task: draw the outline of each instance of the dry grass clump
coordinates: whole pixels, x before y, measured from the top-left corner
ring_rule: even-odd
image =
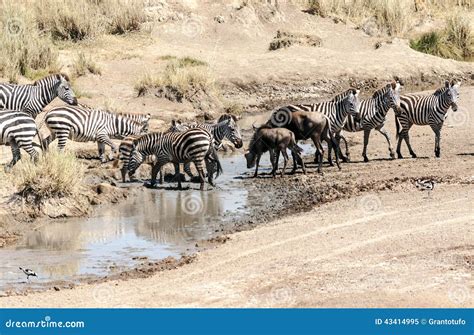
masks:
[[[35,27],[35,21],[33,13],[25,7],[18,4],[3,2],[1,6],[0,25],[3,29],[0,39],[0,75],[8,77],[11,82],[16,82],[18,73],[33,79],[38,78],[38,73],[45,74],[57,71],[57,54],[50,40],[38,32]]]
[[[135,85],[135,89],[140,97],[155,88],[157,96],[164,97],[172,101],[182,102],[186,100],[192,101],[193,97],[203,95],[212,95],[216,92],[217,88],[215,83],[215,79],[204,62],[187,57],[178,59],[172,59],[161,74],[154,76],[147,73],[139,79]]]
[[[445,58],[450,58],[458,60],[472,60],[474,56],[474,36],[468,19],[460,14],[456,14],[448,18],[444,29],[436,31],[432,31],[424,34],[417,38],[410,40],[410,46],[415,50],[429,54]]]
[[[317,47],[321,46],[322,42],[321,38],[315,35],[304,34],[298,33],[292,33],[278,30],[276,35],[270,44],[269,50],[276,50],[289,47],[293,45],[303,45]]]
[[[41,155],[36,165],[33,161],[27,159],[23,159],[15,166],[11,176],[13,182],[20,194],[25,198],[36,203],[40,203],[47,199],[56,198],[69,197],[73,198],[82,194],[82,190],[81,186],[84,176],[84,169],[73,153],[65,152],[59,152],[55,150],[50,150]]]
[[[94,62],[90,56],[88,57],[82,52],[80,52],[75,60],[73,67],[74,67],[74,72],[77,77],[85,75],[88,73],[94,74],[101,75],[101,71],[97,64]]]
[[[124,34],[129,32],[138,31],[141,29],[141,24],[145,22],[146,20],[143,3],[138,1],[131,0],[127,1],[108,0],[101,2],[101,7],[103,14],[109,18],[107,25],[107,32],[111,34]]]

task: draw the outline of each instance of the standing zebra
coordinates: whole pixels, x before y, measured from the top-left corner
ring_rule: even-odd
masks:
[[[54,74],[38,80],[32,84],[22,85],[0,83],[0,109],[7,109],[21,111],[30,115],[34,118],[53,100],[58,97],[69,105],[77,105],[77,100],[69,82],[69,78],[63,74]]]
[[[148,128],[147,124],[136,122],[125,116],[102,110],[94,109],[79,105],[80,106],[64,106],[51,109],[46,115],[45,122],[52,134],[43,141],[43,147],[48,147],[51,142],[58,137],[58,149],[63,150],[66,144],[68,138],[79,142],[96,141],[100,144],[110,146],[114,154],[118,150],[110,138],[116,138],[121,139],[129,135],[136,135],[143,134]],[[105,153],[100,151],[100,157],[101,162],[106,162]]]
[[[162,166],[169,162],[174,163],[176,175],[179,173],[179,164],[184,163],[193,162],[198,172],[200,179],[200,189],[204,191],[204,159],[213,148],[213,140],[212,136],[207,130],[200,128],[192,128],[183,132],[153,133],[147,134],[134,141],[132,153],[129,162],[129,171],[133,174],[146,156],[152,155],[156,155],[156,162],[152,168],[151,183],[152,185],[156,184],[156,177]],[[180,177],[178,180],[178,189],[182,188]],[[160,183],[164,182],[162,173],[160,179]],[[220,167],[218,159],[216,164]]]
[[[361,100],[359,108],[359,118],[349,115],[343,129],[350,132],[355,132],[364,131],[364,146],[362,155],[364,159],[364,162],[368,162],[367,149],[370,133],[372,129],[375,129],[381,133],[387,141],[391,159],[395,158],[395,154],[392,147],[390,137],[387,131],[384,127],[386,119],[386,115],[390,109],[398,111],[400,107],[400,95],[401,85],[399,81],[397,80],[376,91],[370,99]],[[336,137],[343,139],[346,144],[346,156],[349,157],[346,138],[340,133]],[[338,98],[336,96],[333,100]]]
[[[33,139],[37,133],[37,127],[34,119],[27,113],[9,110],[0,110],[0,144],[9,144],[11,147],[13,158],[11,162],[5,166],[5,171],[10,170],[21,158],[20,149],[24,149],[31,157],[35,162],[38,157],[38,153],[33,147]]]
[[[305,104],[291,105],[284,107],[278,109],[273,115],[271,122],[276,126],[291,114],[291,112],[299,111],[310,112],[320,112],[326,116],[329,120],[331,134],[338,134],[342,129],[346,121],[348,115],[357,116],[359,108],[359,101],[358,97],[360,90],[352,88],[340,94],[336,98],[331,101],[327,101],[311,104]],[[330,165],[333,166],[331,154],[332,147],[332,143],[328,143],[328,160]],[[318,150],[316,153],[315,161],[317,161]]]
[[[429,125],[435,134],[435,153],[436,157],[440,157],[440,150],[441,130],[448,110],[450,106],[455,113],[458,109],[457,102],[459,98],[459,90],[461,83],[453,80],[452,82],[446,81],[445,86],[436,90],[433,94],[429,95],[410,94],[401,96],[400,109],[399,113],[396,113],[396,125],[398,142],[397,149],[398,158],[403,158],[401,151],[401,143],[404,138],[412,158],[416,158],[416,154],[412,149],[409,139],[409,131],[412,125]]]

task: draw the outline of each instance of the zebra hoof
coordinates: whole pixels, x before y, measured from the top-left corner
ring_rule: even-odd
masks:
[[[411,153],[411,157],[413,158],[417,158],[417,155],[415,153]]]
[[[4,168],[4,172],[6,173],[10,173],[11,169],[12,169],[11,166],[6,165]]]
[[[395,159],[395,153],[391,152],[390,154],[390,158],[393,159]]]
[[[364,158],[364,162],[366,163],[370,161],[369,160],[367,156],[362,157]]]
[[[397,156],[398,159],[403,159],[403,157],[401,153],[398,153]]]
[[[342,156],[341,158],[342,162],[346,163],[350,162],[350,158],[347,156]]]

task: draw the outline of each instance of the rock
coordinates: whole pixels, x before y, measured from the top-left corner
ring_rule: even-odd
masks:
[[[223,16],[220,15],[215,17],[214,16],[214,20],[219,23],[225,23],[225,20]]]

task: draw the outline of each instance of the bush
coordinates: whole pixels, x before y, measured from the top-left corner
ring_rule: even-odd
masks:
[[[84,176],[84,168],[78,161],[73,153],[65,152],[59,152],[55,150],[50,150],[41,156],[36,164],[32,161],[28,159],[23,159],[15,166],[11,175],[13,179],[14,184],[21,195],[26,198],[33,198],[37,202],[52,198],[73,197],[80,195],[82,193],[81,186]]]
[[[96,74],[101,75],[101,71],[97,64],[93,61],[91,57],[86,57],[84,53],[80,52],[77,57],[74,64],[74,71],[76,76],[82,76],[88,73]]]
[[[4,2],[2,8],[2,13],[0,17],[1,25],[5,28],[0,37],[0,75],[7,76],[9,80],[15,82],[17,73],[28,77],[34,79],[40,74],[57,72],[57,54],[50,40],[46,37],[39,34],[34,25],[34,16],[31,11],[17,4]]]
[[[458,60],[471,60],[474,55],[474,40],[469,21],[465,18],[458,14],[447,19],[445,30],[433,31],[424,34],[417,38],[411,40],[410,43],[411,48],[421,52],[445,58],[450,58]]]
[[[135,1],[123,1],[109,0],[101,2],[101,8],[104,15],[110,19],[108,23],[107,31],[111,34],[124,34],[128,32],[139,31],[142,23],[146,21],[146,17],[144,12],[143,3]]]
[[[208,95],[213,94],[216,90],[215,80],[204,62],[192,58],[187,57],[178,59],[172,59],[161,74],[156,76],[146,74],[139,79],[135,85],[135,89],[140,97],[153,89],[157,89],[157,95],[162,96],[172,101],[183,102],[183,100],[189,100],[198,93],[203,93]]]

